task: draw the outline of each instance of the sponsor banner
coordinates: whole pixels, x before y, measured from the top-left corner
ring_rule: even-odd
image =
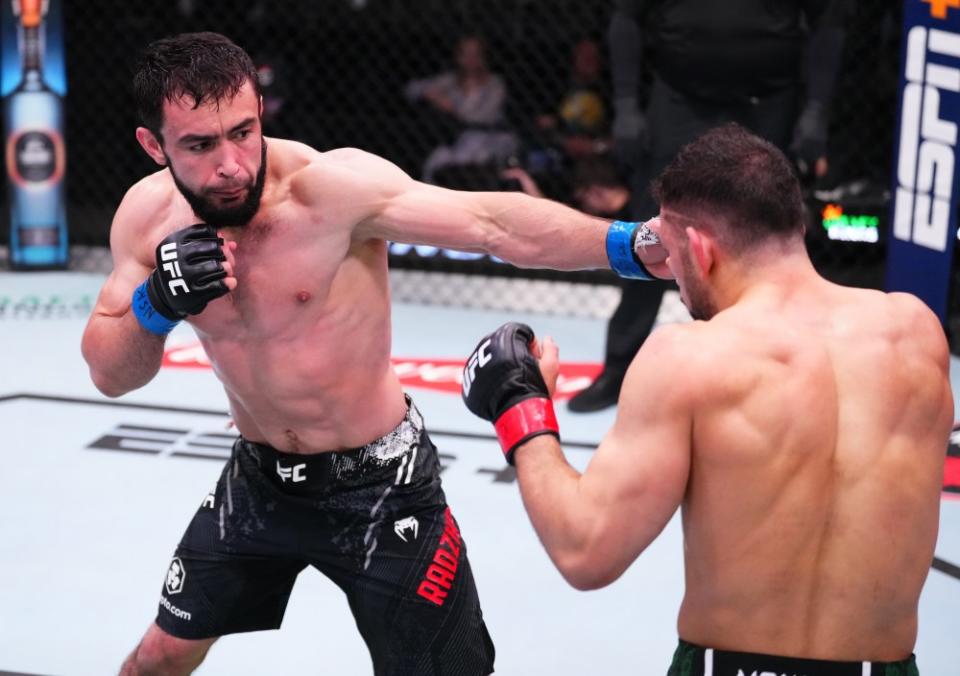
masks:
[[[24,3],[20,0],[0,0],[0,96],[4,97],[12,93],[20,83],[22,78],[22,25],[21,18]],[[40,5],[42,15],[43,47],[43,80],[53,91],[62,96],[67,95],[67,85],[64,48],[63,11],[65,3],[60,0],[44,0]]]
[[[404,387],[414,387],[459,394],[464,364],[464,360],[393,357],[391,361]],[[602,369],[601,363],[581,362],[561,362],[555,399],[566,399],[588,386]],[[197,342],[178,346],[168,346],[165,351],[162,366],[169,368],[209,368],[210,364],[201,344]]]
[[[886,286],[888,290],[910,292],[922,298],[946,322],[952,253],[957,237],[956,205],[960,189],[960,174],[957,170],[958,123],[960,119],[960,0],[905,0],[898,121],[895,154]]]
[[[64,64],[62,3],[57,0],[0,0],[0,92],[4,141],[4,158],[10,218],[10,265],[16,269],[62,268],[66,266],[68,255],[65,178],[66,162],[64,103],[66,88]]]
[[[60,294],[33,293],[19,296],[12,296],[0,294],[0,320],[15,319],[85,319],[89,317],[94,307],[96,298],[95,294],[72,295]]]

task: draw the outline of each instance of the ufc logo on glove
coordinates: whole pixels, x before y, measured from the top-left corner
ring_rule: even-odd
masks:
[[[463,400],[472,413],[493,423],[507,462],[513,464],[515,450],[531,438],[543,434],[549,434],[559,438],[559,430],[548,388],[541,373],[539,363],[530,350],[535,335],[528,325],[517,323],[507,323],[482,339],[467,361],[463,373],[462,390]]]
[[[486,339],[471,356],[468,360],[463,372],[462,387],[464,397],[469,396],[471,385],[475,378],[477,369],[482,367],[490,361],[492,357],[487,351],[491,343],[491,339]]]
[[[167,285],[173,295],[177,296],[177,288],[181,289],[185,293],[189,293],[190,289],[183,278],[177,258],[177,246],[176,242],[170,242],[162,246],[160,250],[160,255],[162,263],[162,269],[167,273],[170,278]]]

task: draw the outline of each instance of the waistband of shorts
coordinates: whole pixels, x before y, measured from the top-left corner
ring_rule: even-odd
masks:
[[[719,650],[696,645],[680,639],[670,671],[670,676],[735,676],[741,672],[746,676],[765,673],[786,674],[793,676],[917,676],[915,654],[898,662],[836,661],[789,657],[754,653]]]
[[[335,482],[339,485],[366,478],[375,473],[394,470],[406,461],[408,453],[419,444],[424,428],[422,417],[410,397],[405,395],[408,407],[403,420],[392,430],[383,436],[361,447],[343,450],[306,454],[297,454],[280,451],[267,444],[249,441],[241,436],[237,441],[235,449],[250,458],[271,481],[286,492],[301,493],[326,488]]]

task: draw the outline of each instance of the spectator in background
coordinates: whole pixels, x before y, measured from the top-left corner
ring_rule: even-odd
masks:
[[[609,116],[609,98],[602,77],[602,60],[600,47],[595,40],[584,38],[576,42],[572,50],[571,72],[567,88],[552,112],[540,115],[537,120],[537,127],[550,143],[558,147],[570,158],[578,158],[606,152],[608,148]]]
[[[289,66],[285,58],[280,54],[269,52],[253,55],[257,73],[258,80],[262,93],[263,106],[262,121],[265,132],[271,135],[287,135],[285,126],[283,122],[283,113],[289,99]]]
[[[633,168],[631,221],[654,217],[658,209],[647,187],[684,145],[711,128],[734,121],[791,154],[802,174],[822,177],[827,171],[827,112],[841,57],[847,0],[730,0],[721,4],[703,0],[617,0],[609,28],[614,103],[613,150],[622,163]],[[626,368],[652,329],[666,284],[659,282],[634,283],[625,281],[621,303],[609,321],[604,369],[595,382],[568,402],[569,410],[584,413],[615,405]],[[650,73],[650,88],[644,87],[644,72]]]
[[[429,78],[411,81],[405,87],[404,94],[410,102],[423,101],[433,110],[454,123],[454,133],[452,142],[436,147],[427,157],[423,170],[423,179],[428,182],[436,182],[438,172],[447,168],[501,163],[516,150],[516,139],[505,123],[504,111],[507,99],[506,87],[502,78],[489,70],[483,41],[477,35],[464,35],[459,39],[455,52],[456,69]]]
[[[604,218],[622,220],[627,216],[630,197],[630,192],[627,182],[621,177],[616,165],[609,156],[593,155],[578,160],[574,166],[572,174],[572,205],[585,213]],[[519,189],[533,197],[545,197],[537,182],[526,170],[519,168],[511,168],[503,171],[501,175],[505,180],[517,182]]]

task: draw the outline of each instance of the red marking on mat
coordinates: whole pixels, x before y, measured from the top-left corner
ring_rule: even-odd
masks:
[[[464,361],[452,359],[431,359],[392,357],[392,364],[404,387],[414,387],[459,394]],[[560,366],[560,372],[554,399],[567,399],[587,386],[599,375],[602,367],[600,363],[582,362],[563,362]],[[164,354],[162,366],[168,368],[204,369],[210,367],[210,363],[200,343],[196,342],[177,346],[168,346]]]
[[[950,489],[954,491],[960,492],[960,457],[947,457],[945,465],[943,486],[945,490]]]
[[[953,428],[948,446],[944,470],[943,492],[942,494],[943,498],[960,499],[960,422],[957,422]]]
[[[461,536],[457,525],[448,506],[445,512],[444,519],[444,529],[432,561],[425,574],[417,590],[417,594],[438,606],[443,605],[455,580],[461,549]]]

